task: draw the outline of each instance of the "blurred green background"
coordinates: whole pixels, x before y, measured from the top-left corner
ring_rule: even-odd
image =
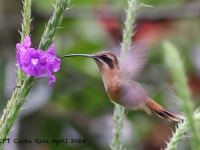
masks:
[[[108,150],[112,135],[112,117],[114,105],[109,100],[104,89],[102,81],[97,67],[94,61],[86,58],[69,58],[62,60],[60,72],[56,73],[57,80],[52,89],[48,88],[48,79],[38,79],[33,88],[25,105],[21,111],[18,119],[9,135],[11,141],[15,139],[25,140],[30,139],[33,143],[23,143],[14,144],[13,142],[5,145],[5,150],[24,150],[28,149],[33,150],[60,150],[64,149],[75,150]],[[177,113],[181,113],[180,109],[170,76],[164,64],[162,42],[165,38],[173,42],[180,51],[179,51],[184,61],[187,72],[189,86],[193,95],[195,106],[199,106],[200,86],[200,24],[199,17],[200,1],[192,0],[178,0],[174,1],[164,0],[160,1],[154,0],[142,0],[141,2],[153,7],[141,7],[138,11],[135,30],[136,32],[133,41],[143,41],[147,40],[151,43],[148,48],[150,55],[149,60],[140,76],[140,80],[149,95],[160,104]],[[125,16],[126,1],[120,0],[74,0],[72,3],[72,8],[65,13],[61,28],[57,31],[55,41],[57,56],[61,57],[66,54],[75,53],[95,53],[102,50],[108,50],[120,45],[123,23]],[[0,3],[0,112],[2,115],[3,110],[15,87],[16,69],[15,46],[20,40],[20,35],[18,31],[21,27],[22,18],[21,14],[22,8],[22,1],[2,0]],[[173,129],[176,123],[163,120],[154,115],[149,116],[144,111],[129,111],[125,120],[123,138],[127,150],[158,150],[165,147]],[[46,23],[52,14],[54,0],[34,0],[32,8],[32,19],[31,32],[32,46],[37,48]],[[68,143],[57,144],[50,142],[54,139],[67,139]],[[189,150],[187,140],[180,144],[179,150]],[[48,140],[50,143],[35,144],[34,139]],[[78,139],[85,140],[85,143],[81,143],[71,144],[71,139]]]

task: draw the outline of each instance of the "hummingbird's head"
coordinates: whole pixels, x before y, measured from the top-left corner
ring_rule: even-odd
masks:
[[[117,57],[112,53],[108,51],[103,51],[99,52],[95,54],[91,55],[87,54],[71,54],[63,56],[62,58],[69,57],[79,56],[93,58],[96,62],[100,70],[101,71],[109,69],[111,69],[111,70],[115,68],[116,69],[117,67],[117,69],[119,68],[118,61]]]
[[[119,68],[118,64],[118,60],[116,56],[112,53],[108,51],[103,51],[99,52],[94,55],[94,59],[96,62],[100,70],[105,69],[111,69],[111,70],[115,68]]]

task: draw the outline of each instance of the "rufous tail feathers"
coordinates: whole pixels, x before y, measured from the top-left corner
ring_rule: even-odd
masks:
[[[168,120],[179,121],[182,119],[184,119],[184,117],[180,115],[174,114],[174,113],[169,111],[165,109],[160,105],[153,100],[151,98],[146,104],[146,105],[149,109],[160,117]]]

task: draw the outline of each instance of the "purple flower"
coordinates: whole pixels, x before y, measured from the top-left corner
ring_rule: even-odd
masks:
[[[56,81],[56,77],[50,73],[48,74],[49,78],[49,87],[52,87],[52,84]]]
[[[16,53],[17,64],[24,73],[28,75],[34,76],[39,78],[42,77],[49,77],[49,87],[52,87],[53,82],[57,81],[56,80],[56,78],[53,74],[52,76],[52,72],[57,72],[60,68],[60,59],[57,58],[55,54],[55,47],[53,43],[50,48],[47,52],[45,52],[41,50],[35,50],[35,49],[30,47],[31,45],[31,41],[29,36],[26,36],[22,44],[20,43],[18,43],[16,44],[17,54]]]
[[[56,78],[53,74],[52,76],[52,72],[57,72],[60,68],[60,59],[57,58],[55,54],[55,46],[53,43],[50,48],[50,49],[47,50],[47,73],[49,77],[50,81],[49,82],[49,87],[52,87],[53,82],[57,81],[56,80]]]
[[[53,43],[50,48],[47,52],[47,57],[48,55],[47,62],[48,62],[47,65],[47,71],[50,72],[57,72],[60,68],[60,59],[57,58],[55,54],[55,46]]]
[[[47,57],[45,52],[41,50],[39,50],[29,49],[23,57],[21,63],[21,70],[26,74],[28,74],[32,76],[39,76],[45,73],[46,69],[47,61]]]
[[[21,43],[17,43],[16,45],[17,51],[16,60],[17,58],[17,64],[20,68],[22,65],[23,57],[26,55],[27,51],[28,51],[33,48],[30,48],[31,43],[30,38],[29,36],[26,36],[22,44]]]

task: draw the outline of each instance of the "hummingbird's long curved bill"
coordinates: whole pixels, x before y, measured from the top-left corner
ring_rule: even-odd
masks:
[[[83,54],[68,54],[70,55],[65,55],[60,58],[72,57],[79,56],[84,57],[95,58],[95,55]]]

